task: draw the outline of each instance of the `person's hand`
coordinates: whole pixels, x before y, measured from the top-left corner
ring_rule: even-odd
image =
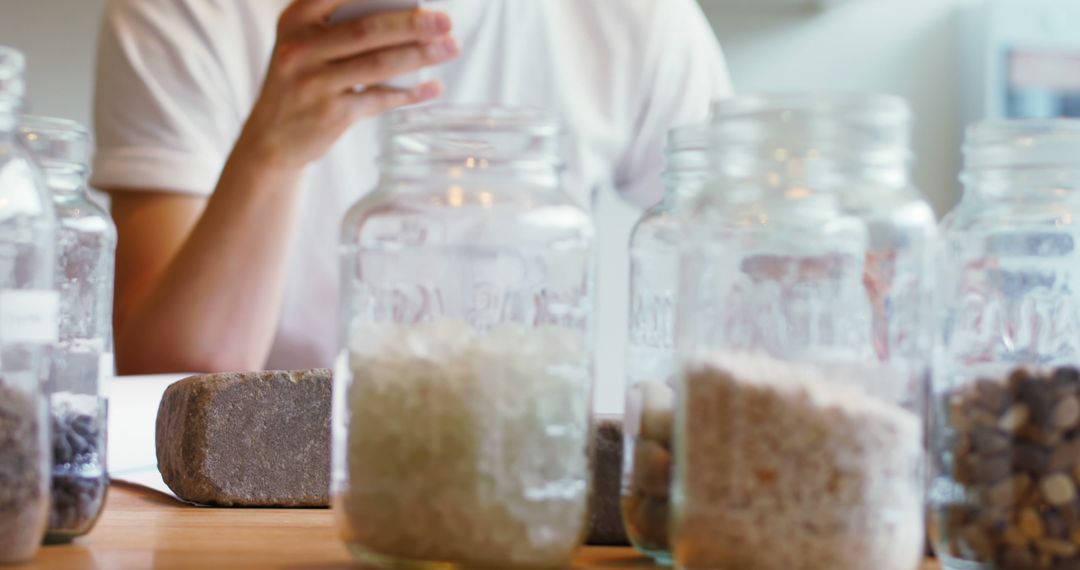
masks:
[[[459,47],[451,34],[451,19],[445,14],[420,10],[380,14],[330,25],[327,21],[346,0],[294,0],[279,19],[277,42],[261,93],[238,141],[234,153],[244,155],[266,167],[297,171],[326,154],[333,144],[358,120],[379,115],[395,108],[426,101],[440,96],[443,86],[438,82],[426,82],[411,90],[399,90],[379,85],[395,77],[457,57]]]

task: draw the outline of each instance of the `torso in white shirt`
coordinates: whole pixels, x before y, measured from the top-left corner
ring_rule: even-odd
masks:
[[[658,198],[663,136],[669,127],[705,118],[710,100],[728,94],[728,77],[719,50],[697,7],[689,0],[446,0],[431,6],[451,14],[464,53],[458,60],[429,72],[445,84],[444,103],[491,103],[542,107],[558,114],[570,132],[565,185],[584,204],[592,190],[603,184],[615,184],[629,197],[644,202]],[[122,8],[111,24],[127,58],[157,16],[164,27],[178,4],[187,8],[189,38],[172,28],[173,43],[198,42],[205,62],[187,64],[196,80],[190,100],[227,98],[213,109],[184,109],[184,96],[172,111],[167,104],[149,109],[171,126],[159,134],[126,126],[102,125],[118,116],[119,103],[102,105],[102,85],[98,89],[99,154],[95,184],[105,188],[160,188],[197,193],[211,192],[215,163],[218,170],[256,97],[273,47],[275,22],[288,0],[114,0],[118,4],[161,4],[163,12],[135,23],[128,11],[146,18],[145,6]],[[309,168],[298,233],[293,243],[284,305],[268,368],[303,368],[330,365],[337,348],[338,243],[341,218],[351,205],[378,183],[378,121],[364,121],[348,132],[326,157]],[[127,94],[130,109],[152,106],[157,98],[177,98],[171,85],[184,85],[184,77],[166,77],[162,89]],[[105,69],[98,80],[132,81],[131,75],[158,74],[148,60],[134,69]],[[163,170],[181,169],[184,153],[192,154],[188,163],[203,162],[205,172],[161,173],[161,181],[141,179]],[[158,168],[151,173],[139,169],[137,148],[159,145],[163,151],[149,154]],[[221,131],[199,141],[199,123]],[[216,116],[189,118],[175,113],[211,112]],[[168,181],[179,179],[194,187],[172,187]],[[104,60],[119,56],[103,49]],[[243,29],[230,35],[226,25]],[[219,74],[229,84],[216,85]],[[208,79],[199,85],[204,70]]]

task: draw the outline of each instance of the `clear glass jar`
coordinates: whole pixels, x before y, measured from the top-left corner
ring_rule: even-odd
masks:
[[[939,337],[932,384],[932,441],[934,446],[930,499],[933,543],[945,568],[1080,568],[1080,499],[1076,493],[1080,474],[1080,253],[1077,220],[1080,215],[1080,120],[990,122],[970,128],[965,147],[965,193],[959,205],[944,219],[939,268]]]
[[[358,558],[378,566],[427,568],[486,567],[565,567],[587,532],[592,378],[591,331],[593,315],[592,262],[594,233],[589,216],[566,193],[560,177],[560,127],[544,113],[522,109],[429,107],[395,112],[385,124],[381,184],[350,211],[344,223],[342,301],[344,347],[335,377],[333,502],[346,543]]]
[[[18,113],[24,92],[24,58],[20,52],[0,46],[0,564],[26,562],[34,557],[43,538],[48,518],[50,453],[48,416],[45,408],[42,384],[48,373],[49,349],[57,341],[58,295],[53,289],[55,215],[38,167],[20,143],[17,135]]]
[[[675,458],[671,539],[679,568],[761,570],[862,570],[910,570],[918,565],[924,550],[923,464],[924,444],[922,412],[927,358],[926,316],[933,215],[908,180],[910,113],[904,101],[887,97],[742,97],[716,104],[711,132],[711,177],[686,219],[689,246],[684,250],[676,340],[683,370],[676,387]]]
[[[668,543],[669,506],[672,454],[672,420],[674,412],[674,386],[679,366],[675,349],[675,312],[681,239],[678,210],[694,197],[707,176],[709,135],[706,124],[677,128],[670,133],[667,145],[667,169],[664,180],[667,191],[662,201],[646,211],[632,232],[630,240],[630,324],[627,348],[627,394],[624,421],[624,471],[621,503],[627,535],[636,547],[662,564],[671,565],[671,556]]]
[[[56,287],[60,294],[60,316],[59,343],[53,354],[51,370],[45,389],[50,406],[53,448],[52,501],[47,543],[64,543],[89,532],[103,509],[108,484],[106,465],[107,392],[114,370],[112,347],[112,308],[116,230],[109,214],[90,199],[88,191],[89,161],[92,143],[88,131],[78,123],[62,119],[23,116],[20,125],[21,138],[42,167],[57,215],[57,252]]]

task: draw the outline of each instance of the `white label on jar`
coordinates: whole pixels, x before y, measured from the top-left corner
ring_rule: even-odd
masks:
[[[102,399],[108,399],[111,394],[111,385],[116,373],[115,368],[115,359],[113,353],[104,353],[99,357],[98,380],[98,396]]]
[[[15,343],[52,344],[58,342],[59,296],[56,291],[44,290],[2,290],[0,294],[0,342],[7,344]]]

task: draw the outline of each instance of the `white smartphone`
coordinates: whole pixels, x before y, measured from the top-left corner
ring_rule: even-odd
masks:
[[[425,0],[349,0],[342,5],[333,15],[330,20],[331,24],[364,17],[375,14],[399,11],[414,10],[420,8]],[[385,83],[385,85],[394,88],[410,90],[415,88],[426,80],[426,73],[422,71],[397,77]]]

